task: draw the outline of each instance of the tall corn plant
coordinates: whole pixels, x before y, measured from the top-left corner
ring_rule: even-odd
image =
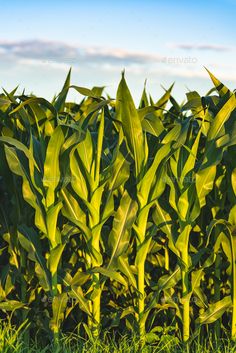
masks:
[[[1,244],[0,256],[3,261],[0,282],[0,310],[4,312],[13,311],[13,317],[19,322],[37,315],[34,328],[48,324],[56,342],[63,327],[73,329],[81,323],[81,333],[98,338],[102,328],[123,327],[125,322],[126,329],[137,328],[141,342],[159,339],[158,332],[169,330],[177,334],[181,327],[183,341],[188,342],[192,333],[215,331],[220,337],[222,325],[230,325],[232,339],[236,336],[235,251],[235,119],[236,103],[235,93],[231,92],[210,73],[214,88],[202,98],[197,92],[187,92],[187,103],[180,105],[172,97],[172,85],[156,103],[147,95],[145,87],[138,110],[134,103],[123,74],[114,100],[103,98],[103,88],[96,87],[89,89],[70,84],[70,71],[61,92],[51,103],[42,98],[5,91],[0,97],[1,187],[3,191],[0,219]],[[85,98],[79,103],[66,102],[68,89],[74,89]]]

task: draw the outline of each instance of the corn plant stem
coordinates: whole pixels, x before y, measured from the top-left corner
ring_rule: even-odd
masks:
[[[87,321],[88,326],[91,331],[92,328],[92,324],[93,326],[92,321],[92,317],[90,316],[88,316]],[[93,309],[92,301],[89,301],[88,305],[89,307],[90,313],[92,313],[92,307]]]
[[[232,340],[236,341],[236,260],[235,256],[236,242],[236,235],[233,235],[232,233],[231,240],[232,258],[232,284],[231,282],[232,290],[232,323],[231,334]]]
[[[91,312],[93,317],[91,321],[90,320],[88,321],[90,325],[89,328],[90,328],[94,338],[98,337],[100,333],[100,326],[101,304],[101,293],[102,291],[100,285],[100,277],[99,273],[95,273],[93,274],[92,283],[92,287],[95,294],[91,302],[92,302],[91,307]],[[99,236],[96,236],[95,241],[93,238],[92,244],[93,248],[99,253],[100,253],[100,245],[99,243],[100,233]],[[92,267],[94,267],[98,266],[97,261],[92,259],[91,263]],[[92,220],[90,220],[90,225],[91,229],[94,226],[92,222]],[[99,222],[99,220],[96,221]]]
[[[54,300],[54,299],[57,295],[58,290],[57,289],[57,284],[58,280],[57,276],[57,272],[56,271],[53,275],[52,273],[51,286],[51,290],[52,300]],[[53,330],[53,343],[56,349],[57,345],[58,347],[59,337],[59,327],[55,327]],[[52,250],[52,244],[50,247],[50,250]]]
[[[189,292],[189,284],[188,273],[186,269],[182,270],[182,295],[184,299],[183,300],[183,340],[184,342],[188,341],[190,333],[190,303],[189,298],[184,298]],[[182,259],[183,261],[186,265],[188,268],[188,243],[187,243],[182,253]]]
[[[138,266],[138,288],[139,294],[138,301],[138,305],[139,319],[138,317],[139,323],[138,321],[139,327],[139,335],[141,340],[143,340],[145,335],[145,322],[143,318],[144,311],[145,305],[145,291],[144,272],[144,268],[145,264],[143,260]]]
[[[52,294],[53,298],[57,296],[57,273],[55,273],[52,277]],[[58,346],[59,338],[59,327],[57,327],[53,329],[53,343],[56,348]]]
[[[219,253],[216,255],[215,266],[215,274],[216,280],[214,283],[214,301],[216,302],[220,300],[220,283],[219,285],[220,279],[220,269],[221,257]],[[215,333],[217,340],[220,339],[220,333],[221,319],[218,319],[215,324]]]
[[[144,316],[145,302],[145,265],[146,255],[142,254],[142,259],[137,265],[138,273],[138,277],[137,282],[139,294],[138,299],[138,319],[139,335],[142,342],[144,342],[145,332],[145,320]],[[147,225],[147,221],[149,212],[148,208],[144,213],[140,213],[137,222],[137,226],[140,231],[138,242],[138,246],[139,246],[145,242],[145,237]]]
[[[184,342],[188,341],[190,333],[189,326],[190,328],[190,316],[189,314],[190,310],[190,306],[189,299],[184,299],[183,306],[183,340]],[[183,286],[183,292],[185,292],[186,291],[188,287],[187,282],[187,276],[188,276],[186,272],[183,272],[182,276]]]
[[[91,331],[94,338],[98,337],[100,333],[100,325],[101,305],[101,292],[102,292],[100,288],[96,288],[99,286],[99,281],[100,277],[98,273],[97,273],[93,275],[93,280],[92,287],[93,285],[93,290],[97,292],[94,298],[90,301],[89,305],[90,311],[92,315],[92,318],[88,317],[88,326]]]
[[[99,336],[100,332],[101,299],[101,295],[102,291],[100,285],[100,277],[99,273],[95,273],[93,276],[93,287],[95,291],[96,294],[92,301],[92,312],[93,316],[92,327],[92,331],[93,335],[95,338]],[[100,168],[102,148],[104,131],[104,111],[102,111],[102,113],[100,117],[100,121],[98,134],[97,151],[96,160],[95,179],[96,185],[98,188],[100,176]],[[100,233],[95,242],[93,242],[93,246],[99,254],[100,252],[100,245],[99,243]],[[93,228],[94,225],[92,219],[90,219],[90,224]],[[100,219],[95,220],[99,223]],[[98,264],[94,263],[95,267]]]
[[[87,264],[88,268],[91,268],[92,266],[92,261],[91,256],[87,253],[85,253],[85,257]],[[87,322],[88,324],[88,326],[91,330],[92,326],[92,319],[89,315],[88,317]],[[92,301],[89,301],[88,306],[89,304],[89,308],[91,314],[93,310],[93,305]]]
[[[97,273],[96,272],[93,276],[93,282],[95,285],[95,287],[96,295],[92,301],[92,311],[93,319],[91,323],[92,325],[91,329],[94,338],[98,337],[100,333],[100,319],[101,295],[101,291],[99,287],[100,286],[99,282],[100,278],[100,275]]]
[[[57,273],[55,273],[54,275],[53,273],[52,280],[52,292],[54,298],[57,294]]]
[[[23,303],[26,303],[27,299],[27,284],[25,280],[24,275],[26,272],[27,265],[26,260],[26,254],[24,250],[24,249],[21,248],[21,255],[20,259],[21,265],[21,299]],[[23,337],[26,345],[29,343],[29,332],[30,331],[26,330]],[[22,313],[22,322],[26,322],[25,321],[27,317],[27,311],[23,310]]]
[[[169,253],[167,245],[166,245],[164,250],[165,252],[165,268],[168,272],[169,270]]]

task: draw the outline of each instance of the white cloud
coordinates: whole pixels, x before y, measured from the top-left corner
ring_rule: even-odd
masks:
[[[53,62],[45,60],[41,60],[28,58],[21,58],[17,61],[19,65],[21,65],[35,67],[39,68],[40,67],[44,69],[45,68],[56,69],[60,69],[64,71],[68,71],[70,69],[70,65],[66,63],[60,62]],[[77,67],[72,70],[74,71],[79,71],[79,69]]]
[[[170,47],[171,47],[184,50],[191,50],[208,51],[212,51],[223,52],[230,51],[234,49],[234,47],[220,45],[214,44],[201,44],[183,43],[179,43],[175,44],[171,44]]]
[[[153,54],[141,52],[135,52],[119,49],[110,49],[99,47],[87,47],[76,45],[70,45],[54,41],[33,40],[29,41],[10,42],[0,41],[0,64],[1,83],[4,87],[13,86],[18,83],[39,95],[50,96],[58,91],[58,86],[63,81],[68,70],[72,66],[73,82],[86,87],[90,87],[95,84],[109,86],[109,91],[114,97],[121,71],[125,67],[128,80],[135,97],[139,96],[138,87],[142,87],[143,82],[147,78],[154,92],[158,92],[158,88],[162,82],[166,87],[175,81],[179,85],[176,93],[177,97],[184,96],[185,89],[184,85],[196,83],[195,90],[207,91],[211,86],[211,81],[200,60],[202,55],[190,55],[188,50],[182,51],[183,55],[179,55],[177,50],[167,50],[168,55]],[[203,63],[223,82],[227,81],[233,86],[236,81],[236,71],[233,64],[226,61],[218,60],[207,54],[207,62]]]
[[[71,65],[81,63],[96,63],[100,65],[101,63],[110,64],[127,65],[136,64],[143,65],[152,63],[175,64],[182,64],[185,59],[189,60],[189,58],[181,57],[170,57],[157,54],[152,54],[140,52],[131,52],[116,48],[112,49],[97,47],[89,47],[66,45],[68,44],[54,41],[32,40],[30,41],[9,42],[4,41],[0,41],[0,49],[2,55],[15,57],[15,59],[22,58],[26,58],[35,59],[48,62],[62,62]]]

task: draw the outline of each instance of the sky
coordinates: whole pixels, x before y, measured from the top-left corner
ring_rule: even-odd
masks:
[[[236,89],[236,29],[235,25],[236,7],[236,0],[175,1],[153,0],[118,0],[83,1],[77,0],[42,0],[35,1],[23,0],[0,0],[1,15],[0,46],[0,86],[10,90],[19,85],[19,92],[25,89],[27,93],[32,93],[51,100],[55,94],[59,92],[68,71],[72,66],[72,84],[90,88],[94,86],[106,86],[105,91],[115,98],[115,93],[121,76],[121,72],[124,68],[127,81],[135,101],[138,102],[146,79],[146,90],[157,100],[174,81],[173,95],[180,101],[185,100],[185,93],[190,90],[197,90],[202,96],[213,86],[204,67],[208,68],[213,74],[231,89]],[[80,98],[77,93],[71,91],[69,99],[75,100]]]

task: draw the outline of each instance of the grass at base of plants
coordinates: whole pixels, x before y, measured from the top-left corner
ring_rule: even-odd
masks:
[[[204,343],[200,343],[200,337],[196,338],[189,347],[181,343],[177,343],[176,338],[169,335],[164,335],[160,337],[160,341],[153,344],[147,344],[140,348],[140,342],[137,336],[124,335],[117,339],[108,334],[104,334],[102,339],[90,340],[86,340],[75,334],[62,335],[57,346],[50,344],[44,346],[44,343],[36,340],[31,340],[29,345],[24,344],[24,336],[27,331],[27,326],[18,328],[10,325],[6,322],[1,322],[0,327],[0,353],[160,353],[185,353],[189,352],[194,353],[236,353],[236,343],[229,339],[222,339],[217,342],[211,337],[209,338],[205,337]]]

